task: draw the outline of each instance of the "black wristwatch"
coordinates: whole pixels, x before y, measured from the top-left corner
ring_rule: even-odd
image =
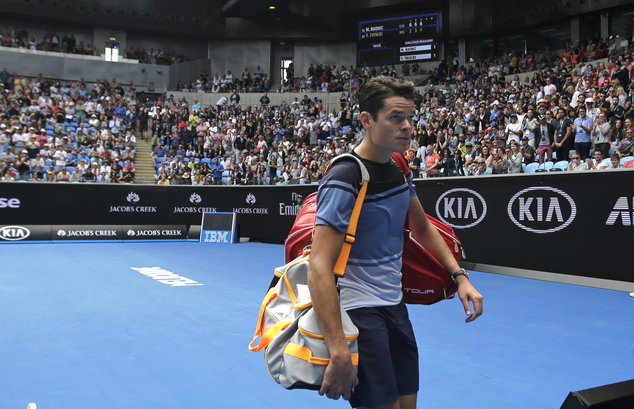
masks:
[[[468,279],[470,275],[469,274],[464,268],[462,268],[456,272],[451,276],[454,282],[457,283],[457,277],[461,275],[465,275]]]

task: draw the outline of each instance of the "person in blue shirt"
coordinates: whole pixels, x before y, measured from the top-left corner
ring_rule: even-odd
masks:
[[[591,133],[593,129],[593,121],[591,117],[587,116],[587,111],[585,106],[581,106],[579,109],[579,117],[574,120],[575,129],[576,133],[575,134],[574,147],[575,151],[579,152],[582,161],[585,161],[590,156],[591,140]]]
[[[498,109],[498,105],[494,103],[493,108],[490,113],[489,121],[492,127],[493,126],[497,126],[497,120],[500,115],[500,113]]]
[[[276,122],[275,127],[273,130],[274,140],[274,141],[278,143],[282,141],[282,138],[285,134],[285,130],[280,123],[281,122]]]
[[[219,159],[220,158],[215,158],[213,168],[212,166],[213,175],[213,179],[214,185],[222,185],[222,177],[224,169],[224,168]]]
[[[123,104],[124,103],[120,103],[115,109],[114,111],[114,115],[120,120],[124,118],[126,113],[126,109]]]
[[[482,297],[470,282],[466,271],[459,266],[435,227],[429,221],[417,196],[411,172],[406,178],[391,154],[409,149],[415,109],[413,83],[382,76],[369,80],[361,89],[359,97],[361,123],[366,131],[363,140],[352,153],[362,161],[370,176],[366,199],[361,210],[357,230],[344,276],[338,280],[339,296],[333,275],[334,266],[341,251],[353,206],[360,189],[361,171],[356,161],[344,160],[335,163],[322,179],[318,192],[316,217],[308,275],[308,282],[314,310],[331,357],[319,393],[333,399],[348,399],[352,407],[415,409],[419,385],[418,350],[401,289],[401,274],[404,224],[407,217],[413,235],[446,269],[458,284],[458,293],[469,323],[482,314]],[[359,363],[357,377],[342,328],[340,306],[344,308],[358,329]]]

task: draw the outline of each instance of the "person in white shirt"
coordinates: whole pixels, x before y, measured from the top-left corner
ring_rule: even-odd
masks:
[[[609,154],[610,144],[610,136],[611,126],[610,122],[606,120],[606,116],[605,113],[600,113],[594,125],[591,136],[594,143],[595,150],[602,150],[602,158],[607,158]]]
[[[557,87],[553,84],[550,78],[547,78],[546,80],[546,84],[544,87],[543,91],[544,95],[555,95],[557,91]]]
[[[511,123],[507,124],[505,132],[506,133],[507,141],[506,140],[507,146],[511,141],[515,141],[520,143],[520,139],[522,135],[522,125],[518,122],[518,118],[516,114],[511,114]]]
[[[535,130],[538,126],[538,122],[534,115],[534,111],[531,109],[529,109],[524,119],[524,123],[522,124],[523,136],[527,137],[530,146],[535,148]]]
[[[604,159],[603,154],[601,148],[595,148],[594,155],[594,159],[588,158],[586,159],[587,169],[589,170],[593,170],[606,169],[611,166],[609,159]]]
[[[579,153],[575,151],[572,155],[571,157],[571,161],[567,168],[567,171],[583,171],[588,170],[588,168],[587,164],[582,161]]]

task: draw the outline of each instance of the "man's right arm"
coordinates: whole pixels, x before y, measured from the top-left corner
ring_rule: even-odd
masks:
[[[331,226],[318,225],[315,228],[308,272],[308,283],[316,316],[330,354],[331,360],[325,371],[323,382],[319,393],[333,399],[343,398],[349,400],[353,389],[358,383],[357,377],[352,364],[350,352],[344,335],[341,321],[340,304],[334,279],[333,271],[344,241],[345,233],[340,233]]]

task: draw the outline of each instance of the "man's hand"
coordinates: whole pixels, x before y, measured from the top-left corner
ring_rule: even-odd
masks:
[[[464,322],[469,322],[473,321],[483,313],[483,296],[476,290],[467,277],[460,276],[457,278],[458,282],[458,295],[464,307],[465,312],[468,317]],[[473,312],[471,308],[470,301],[473,305]]]
[[[322,385],[319,391],[320,396],[326,395],[330,399],[338,400],[341,396],[345,400],[349,400],[355,387],[359,383],[348,352],[347,357],[339,359],[333,358],[326,368]]]

